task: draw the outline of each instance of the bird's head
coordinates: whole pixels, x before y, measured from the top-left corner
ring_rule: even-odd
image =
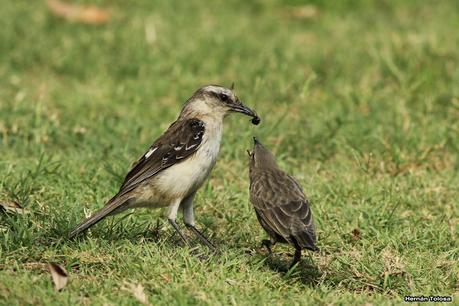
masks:
[[[277,164],[274,156],[268,149],[263,146],[259,140],[255,137],[253,137],[254,142],[253,151],[246,150],[249,156],[249,165],[250,169],[270,169],[277,168]]]
[[[217,117],[222,118],[230,113],[235,112],[241,113],[252,117],[252,123],[256,125],[261,121],[255,111],[244,105],[244,104],[234,93],[233,88],[229,89],[221,86],[213,85],[209,85],[198,89],[183,107],[181,116],[200,115],[214,116]]]

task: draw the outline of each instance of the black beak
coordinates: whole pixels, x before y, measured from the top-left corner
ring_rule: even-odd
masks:
[[[246,106],[240,101],[239,102],[239,103],[231,105],[231,109],[232,111],[241,113],[249,116],[253,118],[252,121],[253,124],[257,125],[260,123],[260,119],[256,113],[256,112]]]
[[[261,145],[261,144],[256,137],[253,137],[254,145]]]

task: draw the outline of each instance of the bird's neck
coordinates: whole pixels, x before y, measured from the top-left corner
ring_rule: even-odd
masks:
[[[206,127],[206,130],[213,129],[221,130],[223,125],[224,114],[220,112],[214,112],[205,110],[207,109],[193,108],[184,108],[180,114],[179,119],[186,119],[195,118],[200,120],[204,122]]]
[[[205,125],[205,130],[208,135],[215,138],[216,141],[220,142],[222,136],[223,128],[223,118],[217,117],[219,116],[205,115],[201,114],[194,117],[196,118],[203,121]]]
[[[222,126],[223,124],[223,116],[219,114],[214,114],[210,113],[212,114],[196,114],[194,117],[206,123],[206,125],[218,126]]]
[[[223,125],[224,113],[210,109],[205,103],[196,103],[192,105],[194,106],[187,105],[183,108],[181,113],[178,119],[189,119],[193,118],[198,119],[204,122],[205,126],[205,134],[209,136],[213,137],[220,142],[221,137],[223,129]]]

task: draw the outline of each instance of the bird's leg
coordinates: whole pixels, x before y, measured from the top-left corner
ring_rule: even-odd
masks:
[[[295,252],[293,260],[289,268],[289,271],[292,268],[300,261],[301,257],[301,247],[299,245],[295,244]]]
[[[203,243],[210,249],[214,251],[216,250],[216,248],[209,240],[209,239],[204,236],[204,234],[195,227],[195,222],[193,206],[193,202],[194,194],[192,194],[192,195],[183,200],[181,206],[183,207],[184,217],[184,222],[187,228],[189,228],[201,241]]]
[[[185,224],[205,245],[210,249],[216,251],[217,249],[210,241],[207,237],[205,237],[203,233],[197,229],[194,225],[186,224]]]
[[[168,220],[169,222],[177,233],[178,233],[183,242],[189,247],[190,247],[190,243],[189,242],[184,235],[177,224],[176,221],[177,212],[180,205],[180,203],[179,201],[169,206],[168,216]]]
[[[185,244],[190,247],[190,245],[188,241],[180,229],[175,220],[172,219],[168,219],[169,222],[177,233],[178,233],[180,237]]]
[[[269,256],[271,256],[273,252],[272,251],[272,247],[275,243],[271,242],[273,241],[269,239],[263,239],[261,242],[262,247],[265,247],[267,249]]]

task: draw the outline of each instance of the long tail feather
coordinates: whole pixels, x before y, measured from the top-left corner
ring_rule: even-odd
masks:
[[[106,217],[112,215],[119,213],[127,209],[127,202],[130,199],[122,196],[121,197],[115,196],[102,208],[91,216],[85,220],[73,229],[69,235],[69,239],[73,238],[80,234]]]

